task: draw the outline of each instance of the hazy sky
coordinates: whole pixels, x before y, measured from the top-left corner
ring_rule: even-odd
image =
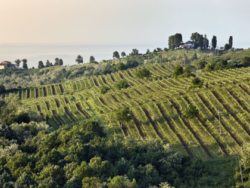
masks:
[[[182,33],[184,41],[189,40],[192,32],[198,32],[202,34],[207,34],[210,42],[213,35],[217,35],[219,47],[223,45],[227,42],[230,35],[234,36],[234,47],[250,47],[250,25],[249,23],[250,13],[249,9],[250,5],[250,0],[0,0],[0,43],[37,43],[56,44],[60,43],[64,44],[105,45],[158,45],[167,44],[169,36],[176,33]]]

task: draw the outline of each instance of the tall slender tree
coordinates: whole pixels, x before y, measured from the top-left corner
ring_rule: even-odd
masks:
[[[46,62],[46,67],[50,67],[50,63],[48,59]]]
[[[63,60],[61,58],[59,61],[59,65],[63,66],[61,65],[63,65]]]
[[[39,61],[38,64],[38,68],[40,69],[44,67],[44,65],[42,61]]]
[[[229,38],[229,44],[230,50],[232,48],[233,44],[233,37],[231,35]]]
[[[27,60],[28,59],[24,59],[22,60],[23,64],[23,69],[28,69]]]
[[[213,36],[212,41],[212,45],[213,49],[215,49],[217,45],[217,37],[215,36]]]

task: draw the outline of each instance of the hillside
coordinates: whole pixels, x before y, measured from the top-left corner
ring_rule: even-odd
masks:
[[[172,145],[176,150],[193,158],[206,159],[234,155],[241,151],[240,148],[244,143],[250,141],[249,111],[250,98],[249,73],[250,68],[231,69],[207,73],[203,73],[198,77],[206,83],[203,88],[187,91],[187,87],[191,85],[191,78],[181,78],[177,79],[169,78],[173,70],[173,65],[164,64],[163,66],[146,66],[152,74],[151,79],[137,79],[135,76],[136,69],[131,69],[101,76],[95,76],[76,81],[59,84],[48,85],[40,87],[34,87],[15,92],[22,102],[24,107],[30,108],[45,118],[52,127],[58,128],[64,124],[72,125],[81,123],[90,118],[97,120],[102,123],[109,135],[118,135],[126,137],[132,137],[136,139],[147,138],[156,138]],[[125,123],[122,128],[117,121],[112,120],[114,110],[124,106],[129,106],[133,120],[129,123]],[[183,111],[189,103],[197,107],[200,113],[198,119],[193,119],[189,122],[182,117]],[[127,80],[130,86],[128,89],[117,90],[113,85],[120,80]],[[100,94],[100,90],[103,85],[107,86],[112,89],[106,94]],[[222,136],[220,136],[220,126],[218,114],[218,107],[220,111],[221,117]],[[9,97],[6,93],[3,97]]]

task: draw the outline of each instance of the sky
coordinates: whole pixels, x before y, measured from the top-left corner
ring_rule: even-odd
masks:
[[[250,5],[250,0],[146,0],[0,0],[0,44],[68,44],[91,45],[168,45],[168,37],[176,33],[182,33],[184,42],[190,39],[191,33],[198,32],[201,34],[206,34],[210,42],[213,35],[217,35],[218,46],[223,46],[228,42],[229,36],[233,36],[234,40],[233,46],[237,48],[246,48],[250,47],[250,37],[249,33],[250,27],[249,21],[250,15],[249,9]]]

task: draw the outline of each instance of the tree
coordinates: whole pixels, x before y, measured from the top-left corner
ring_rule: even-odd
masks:
[[[196,117],[198,117],[199,112],[197,108],[195,106],[191,105],[189,105],[185,110],[183,114],[183,117],[186,119],[188,119],[190,124],[191,124],[190,121],[190,119],[192,119]]]
[[[121,80],[117,82],[115,82],[117,83],[113,86],[119,90],[123,89],[124,88],[128,88],[130,86],[126,80]]]
[[[136,49],[132,49],[132,54],[134,55],[136,55],[140,52]]]
[[[42,61],[39,61],[38,64],[38,68],[40,69],[44,67],[44,65]]]
[[[102,86],[101,89],[101,94],[103,94],[107,93],[110,89],[110,88],[106,86]]]
[[[116,51],[114,52],[113,53],[113,58],[115,58],[119,59],[120,57],[119,53]]]
[[[147,48],[146,54],[150,54],[150,50],[148,49]]]
[[[215,36],[213,36],[212,41],[212,45],[213,49],[215,49],[217,45],[217,37]]]
[[[75,61],[79,64],[82,63],[83,63],[83,57],[80,55],[78,55]]]
[[[120,62],[120,63],[117,64],[116,67],[117,70],[123,70],[125,66],[124,64]]]
[[[203,48],[206,49],[208,48],[209,44],[209,39],[208,41],[207,37],[205,33],[203,40]]]
[[[203,48],[203,44],[204,40],[203,35],[202,35],[197,32],[193,33],[192,33],[190,38],[194,43],[194,47],[196,48],[200,47]]]
[[[62,66],[63,64],[63,60],[61,58],[59,61],[59,65]]]
[[[225,44],[224,48],[225,50],[229,50],[230,49],[230,45],[229,44]]]
[[[245,66],[250,66],[250,57],[243,57],[240,59],[242,64]]]
[[[24,59],[22,60],[23,64],[23,69],[28,69],[27,63],[27,59]]]
[[[130,114],[130,110],[129,107],[123,107],[120,109],[115,111],[114,118],[115,120],[119,121],[119,122],[121,126],[122,128],[123,126],[123,122],[129,122],[132,118]]]
[[[15,188],[34,188],[36,187],[36,183],[35,182],[30,176],[30,175],[25,172],[16,180],[15,184]]]
[[[60,65],[60,59],[59,58],[55,58],[55,62],[54,65],[56,66]]]
[[[165,47],[164,50],[166,52],[169,50]]]
[[[21,62],[21,61],[22,60],[19,59],[15,60],[15,63],[17,67],[19,67]]]
[[[144,67],[140,69],[135,73],[136,77],[141,79],[145,77],[148,77],[146,78],[150,77],[151,73],[147,68]]]
[[[124,58],[126,55],[126,53],[125,52],[121,52],[121,56]]]
[[[231,35],[229,38],[229,49],[231,49],[233,45],[233,37]]]
[[[48,62],[50,61],[48,59],[46,62],[46,67],[50,67],[52,63]]]
[[[183,67],[179,65],[177,65],[174,70],[172,76],[174,77],[172,78],[176,78],[180,75],[183,74]]]
[[[101,183],[98,177],[86,177],[82,179],[82,188],[99,188],[101,187]]]
[[[94,56],[90,56],[89,62],[92,63],[96,60],[95,59]]]
[[[180,44],[182,41],[182,34],[178,33],[176,33],[176,34],[169,37],[169,42],[168,40],[169,44],[168,42],[169,48],[169,49],[173,49],[180,46]]]
[[[0,84],[0,92],[1,92],[5,91],[5,87],[1,82]]]

